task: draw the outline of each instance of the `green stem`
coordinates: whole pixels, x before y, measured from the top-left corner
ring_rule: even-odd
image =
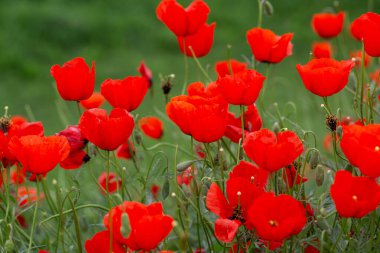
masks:
[[[191,46],[189,46],[189,50],[191,51],[193,58],[196,63],[197,66],[206,78],[209,83],[213,82],[213,81],[206,71],[205,70],[196,56],[194,52],[194,51]]]
[[[262,0],[258,0],[258,22],[257,27],[261,28],[262,24],[262,19],[263,5],[264,1]]]
[[[80,227],[78,219],[75,208],[75,206],[70,196],[71,195],[68,195],[68,199],[71,206],[74,220],[76,235],[77,242],[78,246],[78,252],[81,253],[82,253],[82,245],[81,240]]]
[[[362,40],[362,52],[361,69],[361,78],[360,95],[360,117],[363,124],[365,124],[364,120],[363,111],[363,98],[364,94],[365,76],[365,65],[364,67],[365,57],[364,43]]]
[[[185,94],[186,89],[188,80],[188,58],[186,54],[187,53],[182,54],[184,55],[184,78],[183,85],[181,93],[182,95]],[[186,53],[186,38],[184,38],[184,45],[183,45]],[[166,103],[168,99],[166,96]]]
[[[244,113],[244,105],[240,105],[240,109],[241,121],[242,139],[242,143],[244,143],[244,139],[245,135],[244,137],[245,133],[243,132],[245,132]]]
[[[37,214],[38,212],[39,194],[39,179],[37,175],[36,188],[36,199],[35,206],[32,223],[30,235],[30,238],[27,253],[30,253],[32,248],[32,244],[35,227]]]

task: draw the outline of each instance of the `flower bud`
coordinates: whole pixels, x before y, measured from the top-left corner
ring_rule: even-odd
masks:
[[[126,238],[128,237],[131,231],[130,223],[128,214],[127,213],[123,213],[121,217],[121,223],[120,232],[123,237]]]
[[[4,249],[5,247],[5,252],[14,252],[14,244],[11,238],[10,238],[5,242]]]
[[[324,181],[324,169],[322,165],[318,165],[317,167],[316,176],[316,183],[318,186],[322,186]]]
[[[309,161],[310,165],[310,167],[313,171],[317,166],[318,164],[320,159],[320,155],[319,151],[315,150],[311,152],[313,153],[312,154],[311,157]]]
[[[280,133],[280,128],[281,130],[279,123],[277,122],[275,122],[272,127],[273,132],[277,134],[279,131]]]
[[[263,6],[264,13],[268,16],[272,16],[274,12],[274,9],[272,4],[268,1],[264,1]]]

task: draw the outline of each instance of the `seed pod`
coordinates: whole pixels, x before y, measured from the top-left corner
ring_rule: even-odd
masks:
[[[121,216],[121,223],[120,232],[123,237],[126,238],[128,237],[131,231],[130,223],[128,214],[124,212]]]
[[[273,132],[277,134],[279,132],[280,132],[281,129],[279,123],[277,122],[275,122],[272,127]]]
[[[178,164],[177,164],[176,168],[178,173],[179,171],[180,173],[183,172],[195,162],[198,160],[188,160],[190,161],[185,161]]]
[[[318,164],[320,159],[320,155],[319,151],[315,150],[311,152],[313,153],[312,154],[309,162],[310,163],[310,167],[313,171],[317,166]]]
[[[316,175],[316,182],[317,186],[322,186],[324,181],[324,174],[325,174],[323,166],[319,165],[317,166]]]

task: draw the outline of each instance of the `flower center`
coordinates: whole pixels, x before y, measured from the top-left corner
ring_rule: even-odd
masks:
[[[240,206],[236,206],[233,210],[232,216],[231,216],[227,219],[234,220],[238,220],[242,222],[243,224],[245,221],[245,220],[243,216],[243,211]]]
[[[355,195],[353,195],[352,198],[354,201],[357,201],[358,199],[359,198]]]
[[[268,222],[271,227],[277,227],[279,225],[277,221],[273,220],[269,220],[269,222]]]

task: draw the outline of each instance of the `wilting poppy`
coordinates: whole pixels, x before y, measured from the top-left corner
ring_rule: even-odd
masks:
[[[311,24],[313,29],[320,37],[325,38],[331,38],[337,36],[342,31],[343,27],[344,20],[345,14],[344,12],[340,12],[336,14],[330,13],[321,13],[313,15]]]
[[[116,151],[116,154],[118,158],[122,158],[127,160],[131,158],[135,155],[135,149],[133,143],[129,141],[126,141],[126,142],[119,146]]]
[[[85,111],[81,117],[79,123],[79,127],[84,137],[95,145],[102,149],[110,151],[117,149],[119,146],[127,141],[133,130],[134,126],[134,121],[132,116],[125,110],[120,108],[116,108],[112,110],[108,116],[106,110],[102,109],[95,108]]]
[[[337,172],[335,178],[334,182],[331,186],[330,190],[331,196],[335,204],[336,209],[340,216],[349,218],[350,217],[356,218],[360,218],[366,215],[370,212],[376,210],[376,209],[380,203],[380,187],[375,180],[367,177],[354,177],[351,173],[347,171],[342,170]]]
[[[183,37],[181,36],[177,37],[179,47],[181,52],[189,57],[193,57],[193,53],[189,48],[191,47],[196,57],[202,57],[208,54],[213,44],[214,38],[214,32],[216,24],[215,22],[210,25],[206,24],[206,23],[201,26],[197,33]]]
[[[286,182],[287,187],[291,188],[295,185],[297,185],[307,181],[308,179],[300,175],[301,171],[300,170],[297,174],[297,171],[294,165],[293,164],[285,167],[283,170],[282,176],[284,181]]]
[[[380,35],[379,37],[380,31],[380,14],[369,12],[362,15],[358,18],[353,21],[351,25],[351,32],[354,37],[359,40],[363,40],[365,50],[367,54],[373,57],[380,57]]]
[[[324,58],[332,58],[332,47],[330,43],[328,42],[315,42],[314,44],[313,42],[312,51],[313,57],[317,59]]]
[[[140,127],[140,128],[144,134],[154,139],[160,139],[163,133],[163,124],[161,120],[159,118],[155,117],[151,116],[153,117],[144,117],[140,119],[138,123]]]
[[[32,173],[37,174],[43,174],[48,172],[52,170],[57,164],[65,159],[69,155],[70,151],[70,146],[66,138],[62,136],[56,136],[42,137],[34,135],[27,135],[29,136],[17,137],[12,137],[9,143],[9,151],[13,154],[26,170]]]
[[[238,72],[232,75],[227,75],[223,77],[219,77],[216,82],[223,96],[228,103],[235,105],[251,105],[255,102],[258,97],[264,82],[265,78],[262,74],[254,70],[247,70],[249,69]]]
[[[357,166],[361,172],[365,175],[372,177],[380,177],[380,169],[379,165],[380,163],[380,124],[374,124],[363,126],[352,124],[354,125],[343,126],[343,136],[340,145],[343,152],[352,165]]]
[[[282,61],[286,57],[292,55],[292,45],[291,40],[294,34],[289,33],[279,36],[275,34],[275,33],[268,29],[254,28],[249,30],[246,35],[248,43],[251,47],[252,53],[257,61],[263,62],[274,63],[278,63]]]
[[[156,10],[156,14],[158,19],[162,22],[177,36],[186,36],[195,34],[207,20],[210,10],[206,3],[201,0],[196,0],[191,3],[186,9],[181,6],[176,0],[162,0],[158,6]]]
[[[51,74],[56,82],[57,88],[60,95],[64,100],[74,101],[78,101],[86,99],[90,97],[93,92],[95,83],[95,64],[93,61],[91,71],[83,58],[79,57],[71,60],[61,66],[57,65],[52,66],[51,70]]]
[[[224,77],[227,75],[229,75],[237,73],[243,71],[247,69],[247,63],[238,61],[233,59],[229,59],[231,60],[221,61],[217,62],[215,65],[215,70],[219,77],[223,78]]]
[[[102,94],[98,92],[94,92],[89,98],[85,100],[81,100],[80,103],[83,108],[88,109],[97,108],[101,107],[101,106],[105,101],[105,99]]]
[[[362,60],[362,52],[360,51],[353,51],[355,52],[350,52],[350,56],[353,60],[354,59],[356,67],[361,68]],[[364,55],[364,66],[367,67],[371,62],[372,58],[366,53]]]
[[[86,241],[84,246],[86,250],[87,253],[109,253],[110,251],[110,233],[108,230],[104,230],[97,233],[90,239]],[[125,253],[125,251],[123,245],[119,243],[115,240],[113,240],[112,243],[112,252],[115,253]]]
[[[118,80],[108,79],[104,81],[101,85],[101,93],[110,104],[114,107],[121,108],[125,109],[130,112],[136,109],[140,105],[144,98],[147,92],[149,85],[148,81],[145,77],[135,76],[129,76],[122,80]]]
[[[210,211],[220,217],[215,221],[215,234],[218,239],[226,243],[231,242],[234,238],[240,225],[244,224],[246,220],[247,210],[256,198],[261,195],[264,191],[268,175],[269,173],[251,164],[242,160],[230,173],[229,178],[226,183],[226,190],[228,202],[222,191],[216,183],[212,183],[206,197],[206,206]]]
[[[247,213],[247,219],[246,226],[250,229],[254,229],[260,238],[268,241],[281,243],[286,239],[293,235],[296,235],[301,232],[307,221],[306,216],[306,211],[302,203],[298,201],[289,195],[283,194],[276,196],[271,192],[263,194],[254,201]]]
[[[171,100],[166,107],[166,111],[169,118],[180,128],[182,132],[193,137],[197,141],[206,143],[213,142],[221,138],[224,134],[227,123],[227,119],[228,105],[222,96],[207,97],[202,97],[198,95],[194,96],[181,95],[173,98]]]
[[[243,145],[244,150],[249,158],[255,162],[260,168],[267,170],[270,172],[276,171],[294,162],[303,151],[304,149],[302,142],[298,136],[293,132],[288,130],[283,132],[279,132],[276,137],[276,134],[267,129],[262,129],[247,135]]]
[[[173,227],[173,219],[169,216],[163,214],[162,204],[160,202],[156,202],[149,205],[145,205],[137,202],[124,202],[123,204],[115,207],[104,217],[103,222],[107,229],[111,229],[109,222],[112,221],[112,231],[114,240],[121,244],[125,244],[129,249],[133,251],[137,250],[148,251],[152,250],[157,247],[160,242],[169,234]],[[112,218],[110,219],[109,214]]]
[[[104,193],[104,191],[107,191],[107,177],[108,177],[108,191],[110,194],[115,192],[121,187],[122,181],[115,173],[111,172],[110,172],[108,176],[107,175],[107,172],[102,172],[98,179],[98,182],[99,184],[102,188],[101,192]]]
[[[302,79],[304,86],[311,92],[319,96],[324,97],[330,96],[337,93],[343,89],[347,85],[348,81],[349,74],[351,70],[355,65],[353,61],[338,61],[331,59],[324,58],[322,59],[314,59],[309,62],[305,65],[296,64],[298,65],[296,67]]]
[[[142,77],[146,78],[147,82],[148,80],[149,86],[150,87],[151,87],[153,83],[152,71],[151,70],[145,63],[144,61],[142,62],[141,62],[138,68],[138,72],[140,73]]]

